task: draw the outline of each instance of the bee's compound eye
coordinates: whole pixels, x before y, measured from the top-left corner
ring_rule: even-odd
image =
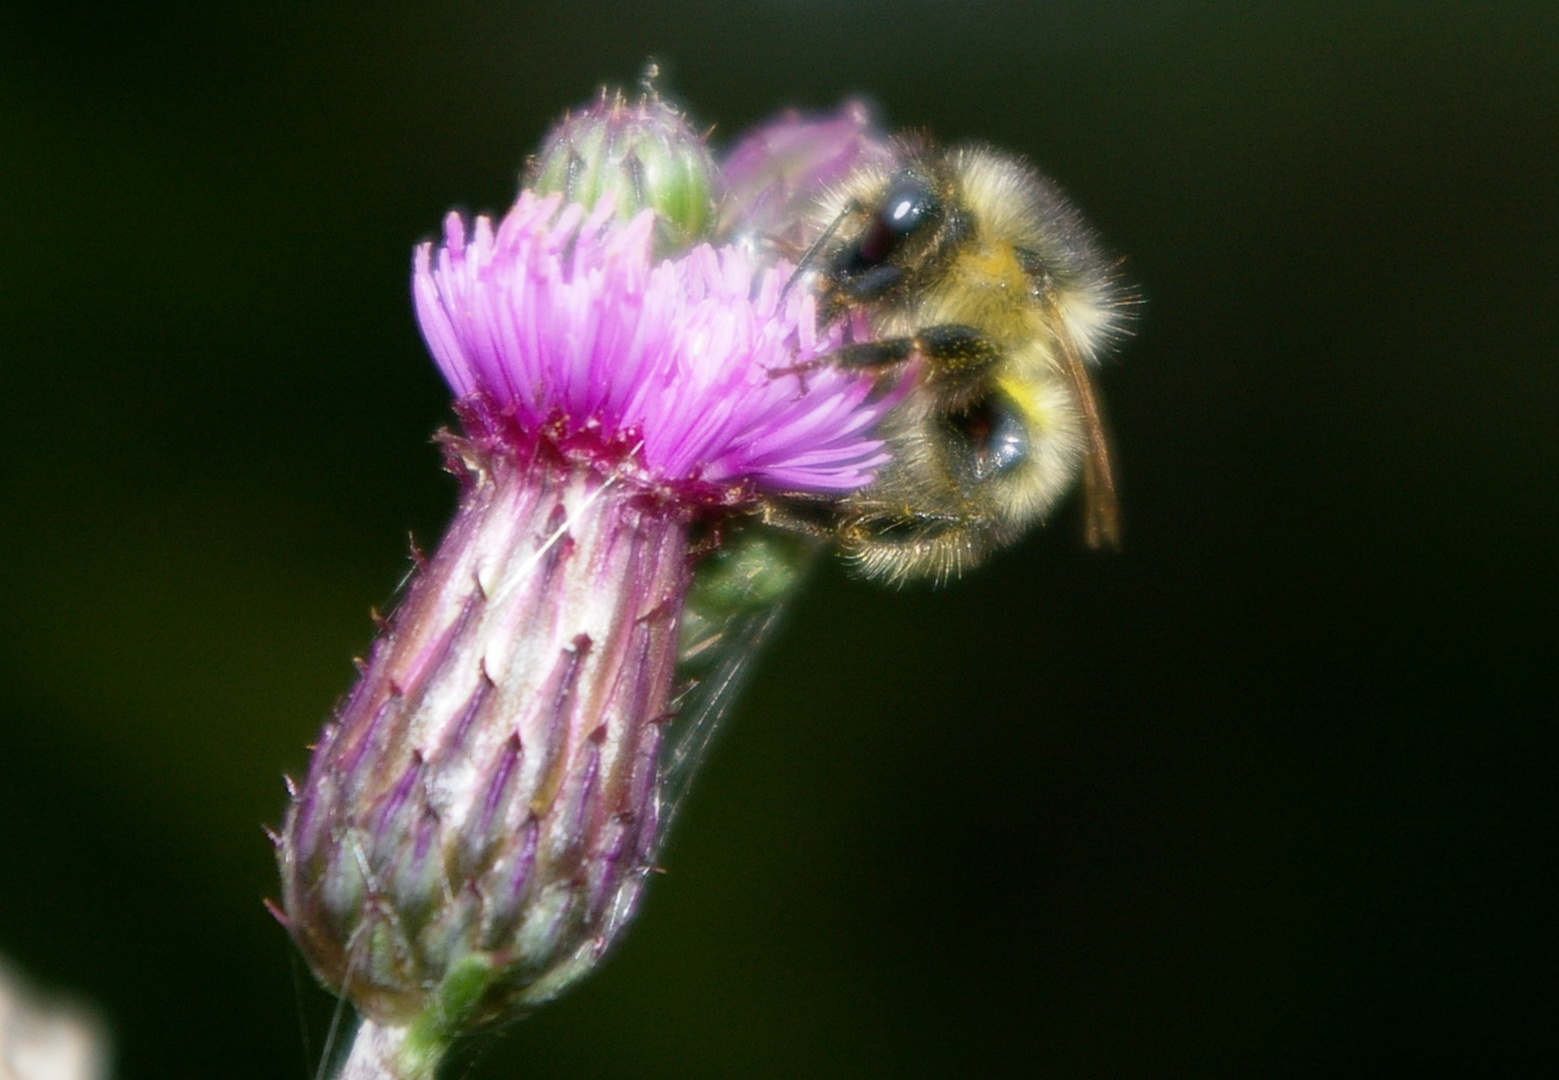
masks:
[[[1028,459],[1030,451],[1030,435],[1016,406],[1002,395],[994,393],[963,411],[946,417],[944,421],[950,435],[952,466],[966,488],[993,480],[1016,469]]]
[[[892,229],[901,235],[909,233],[934,214],[938,207],[936,195],[924,181],[914,176],[904,176],[890,186],[877,215]]]
[[[848,273],[859,273],[881,264],[895,253],[902,241],[923,226],[940,218],[941,206],[936,194],[924,180],[911,174],[894,179],[878,204],[865,233],[848,254],[846,269]]]

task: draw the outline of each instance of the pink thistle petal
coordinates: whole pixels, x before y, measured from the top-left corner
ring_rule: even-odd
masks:
[[[764,268],[743,248],[700,246],[674,260],[651,262],[655,218],[647,211],[620,225],[605,203],[592,212],[525,192],[498,226],[480,216],[468,228],[456,214],[446,218],[442,246],[422,245],[414,255],[413,292],[417,317],[430,351],[457,398],[482,397],[513,426],[506,438],[544,439],[558,422],[565,438],[589,434],[592,444],[634,448],[635,463],[658,485],[713,484],[734,490],[748,484],[782,490],[844,491],[865,485],[883,459],[882,444],[867,434],[892,404],[894,395],[873,394],[873,379],[820,364],[799,378],[798,366],[837,348],[843,332],[816,326],[816,302],[803,291],[786,291],[792,268],[785,264]]]

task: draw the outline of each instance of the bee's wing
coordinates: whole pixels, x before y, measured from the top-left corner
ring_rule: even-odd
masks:
[[[685,610],[678,677],[686,688],[676,700],[660,755],[660,843],[664,840],[717,729],[751,676],[758,654],[782,621],[791,597],[815,558],[820,541],[755,525],[698,568]]]
[[[1083,465],[1083,489],[1085,505],[1085,540],[1092,547],[1118,548],[1120,543],[1119,509],[1109,440],[1100,403],[1087,367],[1063,328],[1056,333],[1066,370],[1083,417],[1087,444]]]
[[[781,601],[762,611],[745,613],[730,620],[719,643],[710,647],[718,651],[705,675],[695,677],[677,703],[677,716],[669,723],[666,742],[662,749],[661,830],[664,835],[687,793],[693,775],[705,755],[717,728],[750,678],[758,651],[784,616],[785,602]]]

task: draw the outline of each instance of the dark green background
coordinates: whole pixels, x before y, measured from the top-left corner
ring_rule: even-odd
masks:
[[[311,3],[6,5],[0,27],[0,948],[46,984],[88,995],[114,1024],[122,1077],[305,1077],[329,1010],[259,905],[276,885],[260,824],[279,820],[282,768],[296,770],[404,567],[405,532],[436,538],[454,497],[427,436],[445,419],[445,395],[409,314],[408,253],[449,207],[502,208],[522,157],[562,109],[660,56],[674,92],[725,138],[787,103],[818,107],[866,93],[888,120],[1025,151],[1072,191],[1148,298],[1139,335],[1102,378],[1122,461],[1128,544],[1118,558],[1083,551],[1075,511],[954,589],[880,592],[830,569],[814,583],[712,755],[633,932],[599,976],[509,1033],[477,1061],[472,1077],[1553,1075],[1559,1068],[1555,709],[1559,226],[1559,6],[1520,4],[753,2],[528,7],[499,3]]]

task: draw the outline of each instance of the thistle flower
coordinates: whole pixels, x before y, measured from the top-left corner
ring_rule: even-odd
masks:
[[[657,264],[651,252],[658,215],[645,208],[624,224],[611,198],[591,210],[525,191],[500,223],[447,217],[442,245],[423,244],[414,255],[413,296],[424,338],[455,396],[462,433],[441,436],[449,466],[462,480],[458,513],[436,552],[418,571],[316,748],[278,840],[284,911],[279,915],[320,979],[354,1003],[364,1020],[342,1076],[429,1077],[450,1040],[481,1025],[510,1019],[553,997],[597,963],[631,916],[658,843],[661,727],[669,717],[681,608],[690,580],[689,530],[697,521],[749,507],[766,491],[840,493],[865,485],[886,456],[870,430],[891,403],[869,381],[811,361],[838,346],[837,332],[816,328],[812,297],[786,287],[789,265],[759,266],[744,249],[702,246]]]

